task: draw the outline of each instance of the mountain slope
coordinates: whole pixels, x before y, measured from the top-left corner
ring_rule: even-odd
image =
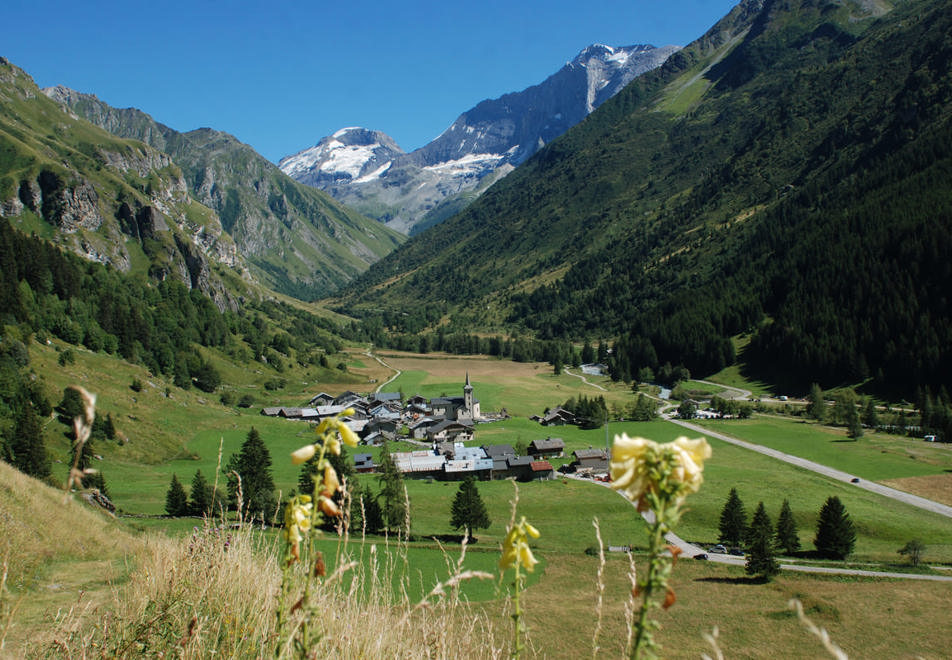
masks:
[[[175,279],[212,297],[220,308],[235,305],[235,298],[248,288],[229,267],[241,268],[244,262],[233,241],[222,228],[217,215],[190,197],[183,173],[167,155],[136,141],[118,138],[72,115],[43,95],[26,73],[0,58],[0,214],[24,230],[37,233],[93,261],[110,264],[124,272],[141,272],[157,280]]]
[[[399,244],[402,239],[398,234],[342,206],[321,192],[293,181],[252,149],[226,133],[205,129],[181,133],[159,123],[140,110],[112,108],[95,97],[61,87],[46,89],[46,94],[95,124],[118,136],[140,140],[169,155],[182,170],[191,196],[219,214],[222,224],[261,281],[277,291],[305,299],[326,295],[350,280]]]
[[[601,45],[589,46],[557,72],[538,85],[491,100],[486,100],[464,113],[435,140],[407,155],[387,135],[358,128],[343,129],[311,148],[280,160],[282,170],[297,180],[325,190],[339,200],[402,231],[416,233],[462,209],[492,184],[581,120],[642,72],[655,68],[679,48],[672,45],[661,48],[645,45],[614,48]]]
[[[941,179],[949,167],[952,87],[949,1],[906,3],[878,21],[873,7],[851,2],[746,0],[696,42],[670,58],[660,69],[643,75],[576,127],[503,180],[465,212],[432,230],[368,272],[343,300],[349,308],[376,309],[444,301],[454,306],[453,318],[464,326],[489,328],[502,323],[544,336],[619,336],[618,376],[669,360],[708,373],[734,359],[729,335],[749,330],[755,333],[750,357],[829,383],[869,377],[905,384],[946,382],[949,372],[952,320],[945,290],[950,267],[935,255],[952,253],[949,198]]]

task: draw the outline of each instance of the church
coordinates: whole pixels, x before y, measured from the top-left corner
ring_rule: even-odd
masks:
[[[462,397],[438,397],[431,399],[432,417],[443,417],[449,420],[472,423],[481,419],[480,402],[474,398],[473,386],[471,384],[468,372],[467,373]]]

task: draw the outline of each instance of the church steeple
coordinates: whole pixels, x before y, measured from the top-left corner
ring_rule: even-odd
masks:
[[[467,416],[471,418],[474,416],[474,412],[473,387],[470,381],[469,375],[467,370],[465,384],[463,389],[464,393],[464,405]]]

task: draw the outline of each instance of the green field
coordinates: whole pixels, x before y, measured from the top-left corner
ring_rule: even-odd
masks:
[[[873,481],[938,474],[952,470],[952,446],[924,442],[916,439],[882,433],[867,432],[863,437],[855,441],[847,437],[845,429],[830,427],[802,420],[775,416],[757,415],[747,420],[698,420],[697,424],[738,438],[823,464]]]

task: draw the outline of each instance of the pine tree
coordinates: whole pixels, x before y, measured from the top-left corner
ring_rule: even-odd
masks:
[[[815,420],[822,422],[826,417],[826,404],[824,399],[822,390],[817,383],[812,383],[810,394],[808,398],[810,402],[807,408],[808,415]]]
[[[474,477],[470,475],[466,477],[460,485],[451,507],[451,518],[450,525],[455,529],[465,529],[469,537],[474,530],[488,528],[491,522],[478,490]]]
[[[864,425],[874,430],[880,425],[880,421],[879,416],[875,402],[873,398],[869,397],[866,402],[863,415],[862,422]]]
[[[13,465],[21,471],[38,479],[48,479],[51,475],[51,460],[46,449],[39,420],[31,404],[25,403],[19,412],[9,436],[7,442],[13,456]]]
[[[754,514],[750,527],[745,572],[749,575],[757,576],[767,581],[781,570],[775,556],[774,536],[773,527],[762,501],[760,502]]]
[[[381,489],[379,496],[382,520],[386,529],[390,531],[399,531],[408,527],[407,520],[406,494],[403,483],[403,476],[394,461],[385,442],[380,455],[380,467],[379,465]]]
[[[237,473],[240,477],[243,505],[243,515],[254,515],[269,516],[274,513],[276,504],[271,467],[272,462],[269,452],[257,430],[252,427],[238,454],[232,455],[227,465],[229,498],[236,503],[238,487],[238,480],[233,473]]]
[[[816,535],[814,541],[814,545],[821,556],[836,559],[844,559],[851,554],[855,544],[856,537],[854,527],[844,506],[838,497],[833,496],[827,499],[819,514]]]
[[[207,481],[199,468],[194,475],[191,486],[191,496],[189,506],[191,515],[198,516],[203,516],[211,514],[213,505],[212,487]]]
[[[165,509],[168,515],[176,517],[189,515],[188,495],[174,473],[167,493]]]
[[[735,546],[740,545],[745,537],[747,528],[745,508],[735,488],[732,488],[720,516],[719,527],[719,540],[723,543]]]
[[[782,549],[784,554],[791,555],[800,550],[800,543],[798,530],[788,500],[784,499],[778,518],[776,529],[776,540],[778,548]]]

